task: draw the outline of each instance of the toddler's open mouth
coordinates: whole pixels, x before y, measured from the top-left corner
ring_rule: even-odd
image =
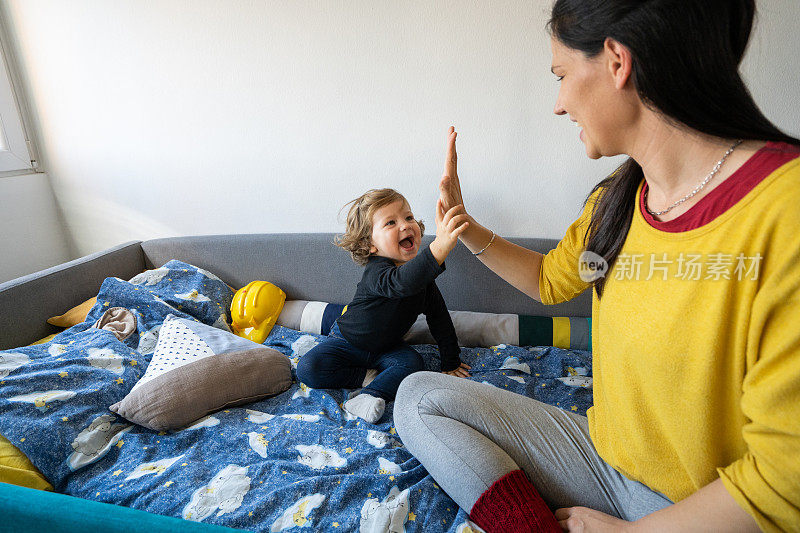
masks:
[[[400,247],[404,249],[409,250],[413,248],[414,244],[414,242],[413,237],[407,237],[399,242]]]

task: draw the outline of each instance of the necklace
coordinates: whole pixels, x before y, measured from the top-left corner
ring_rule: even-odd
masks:
[[[647,206],[647,196],[649,188],[644,192],[644,203],[646,211],[652,216],[658,216],[666,213],[684,202],[695,195],[705,187],[705,186],[720,169],[727,158],[734,150],[737,146],[743,142],[743,138],[734,142],[731,146],[717,163],[711,171],[699,185],[688,194],[671,205],[667,208],[661,211],[651,211]]]

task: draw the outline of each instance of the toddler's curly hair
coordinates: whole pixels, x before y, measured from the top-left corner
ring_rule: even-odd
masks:
[[[409,205],[405,197],[394,189],[385,188],[381,189],[371,189],[359,197],[346,204],[342,209],[349,207],[346,223],[346,233],[335,237],[334,244],[350,252],[353,259],[359,265],[366,265],[370,256],[372,225],[372,218],[375,211],[385,206],[400,200]],[[417,220],[421,234],[424,234],[424,224],[421,220]]]

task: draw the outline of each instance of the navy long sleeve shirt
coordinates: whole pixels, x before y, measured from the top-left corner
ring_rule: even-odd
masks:
[[[431,333],[439,347],[442,371],[452,371],[460,365],[458,341],[452,321],[443,298],[434,280],[445,269],[444,264],[439,265],[427,246],[412,259],[398,267],[391,259],[379,256],[370,257],[353,299],[348,305],[346,312],[337,320],[343,337],[353,345],[364,350],[377,353],[387,350],[400,342],[421,313],[425,314]]]

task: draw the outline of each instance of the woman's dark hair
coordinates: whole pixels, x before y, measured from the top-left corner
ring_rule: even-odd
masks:
[[[782,132],[761,113],[740,76],[738,69],[747,47],[756,13],[755,0],[705,0],[688,2],[684,0],[555,0],[548,27],[553,37],[569,48],[583,52],[587,58],[593,58],[603,51],[605,40],[611,38],[628,48],[632,56],[632,82],[643,103],[671,122],[719,138],[786,142],[800,145],[798,140]],[[626,239],[636,204],[636,192],[644,176],[639,164],[630,157],[611,175],[596,185],[588,197],[603,188],[595,205],[584,241],[586,248],[606,259],[610,271]],[[602,296],[606,276],[594,282],[598,297]]]

